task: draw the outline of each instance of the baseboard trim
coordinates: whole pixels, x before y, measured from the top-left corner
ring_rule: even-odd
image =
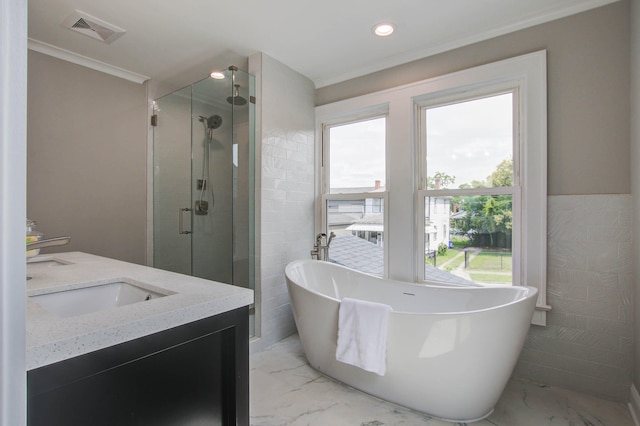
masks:
[[[640,426],[640,395],[637,390],[634,384],[632,383],[630,393],[630,401],[628,404],[629,410],[635,425]]]

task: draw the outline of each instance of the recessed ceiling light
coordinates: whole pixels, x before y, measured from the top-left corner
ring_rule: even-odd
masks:
[[[374,26],[373,29],[374,34],[381,37],[385,37],[390,35],[394,32],[394,28],[392,24],[388,23],[381,23]]]
[[[210,77],[216,79],[224,79],[225,77],[223,73],[218,71],[213,71],[215,72],[211,72]]]

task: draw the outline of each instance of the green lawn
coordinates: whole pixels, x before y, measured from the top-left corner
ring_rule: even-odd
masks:
[[[457,258],[448,264],[446,265],[445,270],[451,271],[451,270],[455,269],[464,264],[464,255],[462,255]],[[441,265],[442,263],[443,262],[438,263]]]
[[[468,268],[467,269],[470,273],[474,270],[491,271],[491,270],[500,271],[512,271],[512,254],[509,252],[488,251],[484,250],[471,260]]]
[[[470,278],[471,276],[472,281],[480,283],[491,283],[510,284],[512,283],[510,275],[497,274],[479,273],[470,273]]]
[[[474,256],[473,253],[469,253],[471,257],[470,263],[468,267],[464,269],[464,261],[465,257],[463,251],[455,248],[446,250],[445,255],[437,256],[436,263],[437,268],[449,271],[462,267],[469,275],[474,282],[485,283],[494,283],[511,284],[512,256],[511,252],[484,249]],[[433,265],[433,259],[424,257],[427,264]],[[450,262],[444,266],[441,266],[450,260]]]
[[[443,255],[438,255],[437,258],[437,264],[441,264],[451,259],[460,253],[460,251],[455,249],[447,249],[446,253]]]
[[[444,255],[437,255],[436,262],[436,267],[440,268],[446,262],[452,259],[462,252],[456,249],[448,249]],[[464,256],[460,256],[457,260],[447,265],[447,270],[454,269],[458,266],[464,262]],[[429,258],[425,256],[425,264],[433,265],[433,258]]]

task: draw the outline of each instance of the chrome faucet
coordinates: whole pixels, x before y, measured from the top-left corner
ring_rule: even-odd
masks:
[[[47,247],[63,245],[68,244],[70,240],[70,236],[61,236],[63,237],[58,237],[40,240],[35,242],[27,243],[26,247],[27,251],[32,250],[39,249]]]
[[[318,260],[329,261],[329,249],[331,241],[335,238],[335,233],[331,232],[328,239],[325,233],[321,233],[317,234],[316,239],[313,250],[312,249],[310,253],[312,259]]]
[[[48,247],[64,245],[69,243],[71,237],[67,236],[63,236],[61,237],[57,237],[31,242],[26,244],[27,258],[34,256],[39,252],[30,252],[31,250],[35,250]],[[25,278],[28,280],[32,279],[32,277],[28,276]]]
[[[322,239],[326,238],[326,234],[324,233],[320,233],[318,234],[317,234],[315,243],[313,249],[310,253],[311,254],[311,258],[317,260],[321,260],[320,257],[320,252],[322,244],[321,245]]]

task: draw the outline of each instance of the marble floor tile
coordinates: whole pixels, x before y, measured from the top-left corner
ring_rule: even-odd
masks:
[[[376,398],[339,383],[319,373],[307,364],[298,336],[294,335],[281,341],[263,351],[252,354],[250,362],[250,413],[252,426],[343,426],[423,425],[436,426],[449,426],[453,424]],[[547,425],[588,426],[634,426],[626,405],[559,388],[538,385],[527,381],[512,379],[508,384],[494,411],[488,418],[473,424],[479,426],[543,426]]]

